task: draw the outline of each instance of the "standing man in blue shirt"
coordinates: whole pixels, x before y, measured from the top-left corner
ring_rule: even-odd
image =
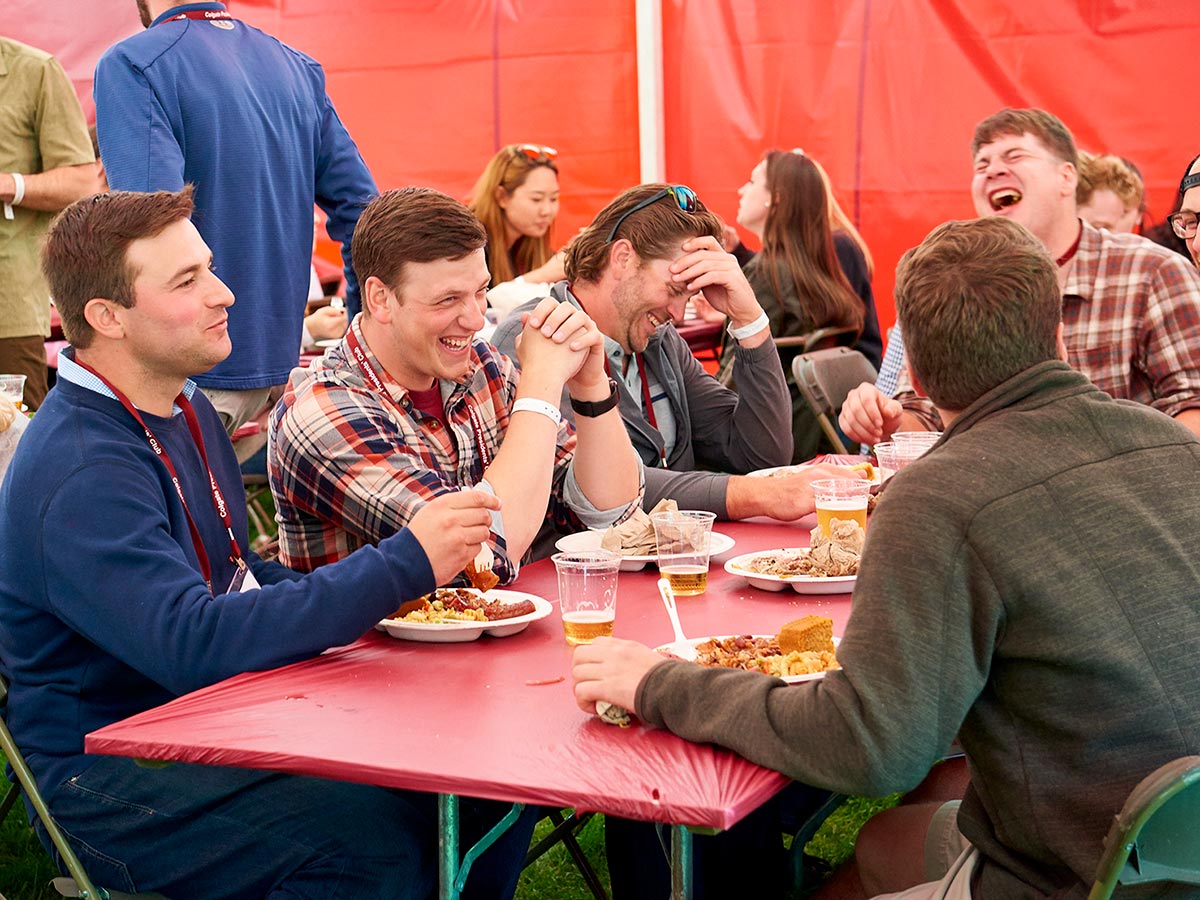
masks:
[[[283,385],[297,358],[310,273],[312,207],[315,201],[328,213],[328,233],[342,244],[349,309],[358,310],[358,284],[351,267],[350,244],[359,213],[377,192],[374,180],[326,94],[324,73],[318,62],[235,18],[218,2],[176,4],[168,0],[137,0],[145,31],[111,46],[98,63],[95,76],[98,140],[112,190],[179,191],[185,183],[195,184],[196,226],[214,254],[214,270],[239,300],[228,320],[233,351],[226,360],[197,378],[231,433],[266,404],[272,387]]]

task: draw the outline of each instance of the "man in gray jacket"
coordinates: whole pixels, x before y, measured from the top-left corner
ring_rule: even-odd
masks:
[[[1086,897],[1110,821],[1136,783],[1167,761],[1200,752],[1200,622],[1194,604],[1200,575],[1200,546],[1190,539],[1200,501],[1200,441],[1182,424],[1142,404],[1111,398],[1062,361],[1061,300],[1053,259],[1030,232],[1001,216],[942,225],[900,262],[895,297],[914,377],[938,409],[947,430],[933,450],[888,481],[868,530],[848,626],[836,653],[843,667],[817,682],[793,686],[752,672],[707,669],[663,658],[637,643],[602,639],[575,652],[575,698],[587,710],[600,698],[631,708],[640,718],[692,740],[718,743],[803,782],[841,792],[877,795],[913,787],[958,735],[969,762],[970,782],[957,814],[929,832],[926,849],[956,843],[963,849],[941,881],[951,897]],[[904,891],[904,898],[931,897],[935,883]]]
[[[687,187],[651,183],[627,190],[610,203],[568,247],[565,264],[567,279],[553,286],[551,296],[584,309],[605,335],[605,352],[627,430],[646,467],[645,509],[670,496],[684,508],[709,510],[729,519],[763,515],[789,520],[813,511],[808,484],[814,477],[831,477],[828,469],[777,479],[733,477],[761,468],[787,465],[792,455],[791,402],[767,318],[734,257],[722,249],[722,223]],[[736,339],[734,370],[739,392],[730,391],[704,370],[670,323],[682,319],[687,299],[701,292],[712,306],[730,317],[730,334]],[[533,310],[536,300],[517,308],[496,330],[491,343],[515,360],[515,341],[522,328],[522,314]],[[563,396],[563,416],[589,415]]]

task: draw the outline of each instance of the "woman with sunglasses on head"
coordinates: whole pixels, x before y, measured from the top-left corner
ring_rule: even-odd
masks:
[[[548,293],[542,286],[563,279],[562,255],[552,249],[551,230],[560,208],[556,149],[535,144],[513,144],[502,148],[489,162],[473,188],[468,205],[488,232],[487,260],[493,286],[488,295],[489,303],[502,314],[526,300]]]
[[[738,223],[761,238],[764,250],[757,254],[745,254],[744,271],[759,301],[770,317],[772,335],[777,338],[803,335],[821,328],[850,328],[855,330],[846,343],[855,345],[877,368],[880,361],[881,342],[866,262],[853,237],[845,232],[833,232],[827,185],[816,163],[800,152],[768,151],[752,171],[750,179],[739,191]],[[792,381],[791,361],[800,348],[788,348],[780,354],[793,398],[794,461],[806,461],[821,449],[822,433]],[[846,268],[853,270],[863,293],[856,293],[847,277]],[[722,375],[726,374],[723,352]]]

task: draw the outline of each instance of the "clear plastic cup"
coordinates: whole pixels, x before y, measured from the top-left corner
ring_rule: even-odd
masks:
[[[567,644],[574,645],[590,643],[597,637],[612,635],[615,618],[618,576],[621,558],[617,553],[601,549],[595,550],[556,553],[551,557],[557,572],[560,607]]]
[[[27,376],[23,374],[0,374],[0,393],[7,397],[20,409],[22,405],[24,387],[26,382]]]
[[[822,479],[811,482],[815,503],[818,526],[826,537],[831,536],[831,523],[833,519],[850,520],[857,521],[862,528],[866,529],[868,499],[872,482],[861,479]]]
[[[661,575],[668,579],[675,596],[692,596],[704,593],[707,586],[711,529],[716,516],[714,512],[679,510],[651,514],[656,536],[658,568]]]

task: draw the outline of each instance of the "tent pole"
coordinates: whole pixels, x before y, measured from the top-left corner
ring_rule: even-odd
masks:
[[[664,181],[665,157],[663,102],[662,28],[661,0],[636,0],[636,26],[640,175],[642,182]]]

